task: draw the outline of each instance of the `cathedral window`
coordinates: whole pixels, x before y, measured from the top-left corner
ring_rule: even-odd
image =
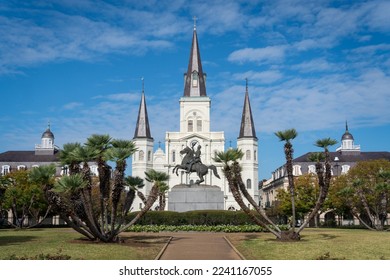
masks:
[[[246,183],[247,187],[247,189],[251,189],[252,188],[251,183],[251,179],[247,179]]]
[[[246,160],[251,160],[251,151],[250,150],[246,150]]]
[[[188,120],[188,132],[193,132],[193,120]]]
[[[254,161],[257,161],[257,151],[255,149],[254,154]]]
[[[202,131],[202,120],[197,120],[197,131],[200,132]]]
[[[142,151],[139,151],[139,160],[142,161],[144,160],[144,151],[140,150]]]
[[[148,161],[151,161],[151,151],[148,151]]]
[[[176,162],[176,152],[174,149],[172,152],[172,162]]]

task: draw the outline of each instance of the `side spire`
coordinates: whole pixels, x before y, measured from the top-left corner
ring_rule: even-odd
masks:
[[[138,115],[136,127],[134,135],[134,138],[142,138],[153,139],[151,136],[149,123],[147,109],[145,96],[144,89],[144,79],[143,77],[141,78],[142,82],[142,92],[141,101],[140,103]]]
[[[246,89],[244,103],[242,117],[239,138],[252,138],[257,139],[256,134],[253,118],[250,103],[248,89],[248,79],[246,79]]]
[[[192,42],[189,60],[188,69],[185,75],[184,97],[188,97],[207,96],[206,91],[205,81],[206,75],[203,71],[202,66],[200,54],[196,29],[196,17],[194,17],[194,25]]]

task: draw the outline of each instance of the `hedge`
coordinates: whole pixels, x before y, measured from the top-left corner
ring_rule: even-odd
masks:
[[[166,225],[170,226],[193,225],[203,225],[207,226],[226,225],[253,225],[255,224],[248,215],[241,211],[215,210],[199,210],[195,211],[182,212],[164,211],[150,211],[145,214],[137,223],[137,225]],[[126,217],[130,220],[139,212],[134,212],[130,214]]]

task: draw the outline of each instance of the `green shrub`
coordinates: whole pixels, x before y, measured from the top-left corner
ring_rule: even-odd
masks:
[[[205,225],[209,226],[224,225],[245,225],[249,224],[254,225],[254,223],[249,216],[242,211],[213,210],[200,210],[196,211],[181,212],[165,211],[150,211],[145,214],[137,223],[139,225],[171,225],[175,226],[186,225]],[[136,212],[129,214],[128,218],[131,219],[138,213]]]

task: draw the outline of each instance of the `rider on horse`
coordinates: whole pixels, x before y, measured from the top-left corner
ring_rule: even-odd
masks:
[[[194,153],[193,160],[192,158],[188,164],[187,173],[190,173],[193,165],[196,163],[201,163],[201,158],[200,160],[201,152],[201,145],[198,145],[197,149],[198,150],[194,151],[194,147],[196,143],[193,143],[192,145],[193,155]]]

